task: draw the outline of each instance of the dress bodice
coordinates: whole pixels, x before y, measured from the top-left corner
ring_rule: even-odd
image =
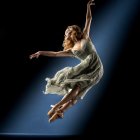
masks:
[[[81,42],[81,49],[79,50],[75,50],[73,49],[72,51],[75,57],[81,60],[83,60],[90,54],[91,54],[95,53],[96,55],[96,51],[94,46],[92,42],[88,40],[82,39]]]

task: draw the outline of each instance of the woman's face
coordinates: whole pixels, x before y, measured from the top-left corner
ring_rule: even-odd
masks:
[[[74,39],[75,38],[77,33],[76,32],[72,27],[68,27],[65,32],[65,38],[68,39],[69,38]]]

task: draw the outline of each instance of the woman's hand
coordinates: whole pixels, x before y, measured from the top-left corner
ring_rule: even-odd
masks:
[[[87,16],[91,16],[91,5],[95,5],[94,0],[89,0],[89,2],[87,4],[87,10],[90,11],[86,13],[88,13]]]
[[[95,5],[94,0],[89,0],[89,2],[87,4],[87,11],[86,18],[92,18],[91,9],[91,5]]]
[[[34,58],[38,58],[41,54],[41,51],[39,51],[35,53],[30,55],[29,57],[30,59]]]
[[[89,9],[91,5],[95,5],[94,0],[89,0],[88,4],[87,2],[87,6]]]

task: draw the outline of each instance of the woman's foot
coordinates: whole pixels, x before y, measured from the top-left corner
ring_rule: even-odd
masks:
[[[48,113],[48,116],[51,117],[55,112],[55,111],[52,107],[51,109]]]
[[[58,111],[56,111],[49,120],[50,123],[54,121],[59,118],[63,118],[64,116],[62,112]]]
[[[64,104],[56,110],[55,111],[53,107],[48,113],[50,118],[49,121],[50,122],[51,122],[59,118],[63,118],[64,116],[64,114],[63,113],[70,107],[74,105],[77,101],[78,100],[70,100],[70,101]]]
[[[48,113],[48,116],[51,117],[52,117],[55,112],[57,112],[57,110],[58,110],[62,107],[61,105],[58,109],[57,103],[56,105],[54,105]]]

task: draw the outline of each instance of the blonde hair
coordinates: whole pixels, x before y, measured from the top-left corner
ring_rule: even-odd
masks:
[[[73,38],[70,38],[64,37],[64,40],[62,46],[64,47],[64,51],[65,50],[69,49],[73,47],[75,42],[73,42],[75,41],[71,39]],[[71,25],[73,26],[68,26],[66,30],[70,28],[72,28],[75,32],[76,30],[76,35],[75,36],[77,40],[78,40],[82,39],[83,35],[83,34],[80,27],[76,25]]]

